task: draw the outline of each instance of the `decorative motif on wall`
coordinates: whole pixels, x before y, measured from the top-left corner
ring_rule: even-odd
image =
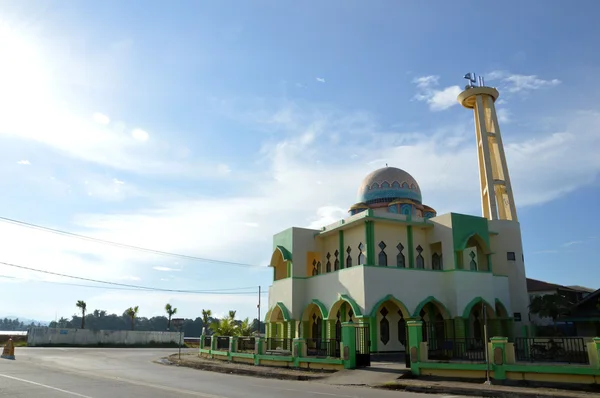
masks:
[[[348,322],[352,323],[353,321],[352,317],[353,319],[354,314],[352,309],[350,309],[348,313],[348,318],[349,316]]]
[[[365,264],[364,247],[363,243],[361,241],[358,246],[359,253],[358,256],[358,265],[360,265]]]
[[[418,254],[416,258],[416,268],[420,269],[424,269],[425,267],[424,262],[424,258],[422,255],[423,249],[419,244],[416,249],[416,250]]]
[[[393,181],[391,184],[387,181],[385,181],[380,184],[376,182],[372,183],[368,188],[370,190],[384,188],[400,188],[409,189],[415,191],[419,191],[414,183],[412,183],[410,185],[406,182],[399,183],[398,181]]]
[[[400,319],[398,322],[398,341],[404,346],[406,346],[406,322],[404,318],[403,317],[403,313],[399,309],[398,313],[400,317]]]
[[[347,253],[346,264],[346,268],[352,267],[352,263],[351,252],[351,248],[352,247],[348,246],[346,251]]]
[[[398,245],[396,246],[399,252],[397,255],[397,267],[401,268],[405,268],[405,257],[403,253],[404,245],[403,247],[402,243],[398,243]]]
[[[339,254],[340,254],[338,250],[337,249],[334,253],[335,258],[334,265],[334,270],[337,271],[340,269]]]
[[[316,258],[315,261],[314,259],[312,265],[313,267],[312,272],[312,276],[314,276],[318,275],[318,271]]]
[[[328,252],[326,256],[327,260],[326,267],[326,271],[327,273],[331,272],[331,264],[330,257],[331,259],[331,254]]]
[[[477,263],[475,260],[476,254],[471,250],[469,254],[470,259],[471,257],[470,264],[470,270],[475,271],[477,271]]]
[[[341,341],[341,313],[338,309],[336,316],[335,337],[336,336],[336,341]]]
[[[386,317],[388,313],[388,311],[385,306],[381,309],[380,313],[382,316],[382,318],[380,322],[380,338],[381,342],[386,346],[390,339],[390,333],[389,322]]]
[[[385,252],[386,245],[382,240],[378,245],[380,249],[381,250],[378,255],[378,265],[381,266],[386,266],[388,265],[387,260],[387,255]]]
[[[411,215],[413,211],[412,208],[413,208],[412,205],[408,204],[403,204],[400,206],[401,212],[400,210],[401,214],[407,215]]]

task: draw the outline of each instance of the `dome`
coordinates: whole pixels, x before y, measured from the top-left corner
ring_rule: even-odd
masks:
[[[422,201],[421,192],[417,182],[410,174],[401,169],[393,167],[385,167],[374,171],[365,177],[358,191],[358,202],[362,202],[367,204],[389,202],[399,199],[409,199],[421,203]]]

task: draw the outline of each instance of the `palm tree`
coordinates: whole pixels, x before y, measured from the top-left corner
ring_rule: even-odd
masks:
[[[210,328],[214,331],[214,335],[221,336],[234,336],[238,335],[239,331],[238,325],[235,324],[234,321],[229,318],[222,318],[224,319],[216,320],[210,324]]]
[[[167,303],[165,306],[165,311],[167,312],[168,316],[168,325],[167,330],[170,330],[171,320],[172,316],[177,313],[177,308],[174,308],[170,305],[172,304]]]
[[[229,318],[232,322],[233,321],[235,320],[236,312],[238,311],[234,310],[229,310]]]
[[[82,315],[81,324],[81,329],[84,329],[85,325],[85,318],[87,306],[86,302],[82,300],[78,300],[76,304],[76,308],[77,306],[81,311]]]
[[[206,310],[203,309],[202,312],[202,317],[204,329],[204,334],[207,334],[208,332],[209,323],[209,319],[212,315],[212,311],[210,309]]]
[[[545,295],[537,296],[533,297],[529,306],[530,312],[544,318],[551,318],[553,322],[555,331],[557,331],[557,319],[561,316],[567,314],[570,306],[570,304],[566,298],[558,294],[547,294]]]
[[[129,308],[125,311],[126,315],[130,317],[131,319],[131,325],[132,329],[130,330],[134,330],[135,323],[135,319],[138,313],[139,309],[138,305],[134,307],[131,307]]]
[[[239,335],[242,336],[251,336],[253,331],[253,324],[251,324],[249,318],[245,318],[241,323],[241,325],[239,325]]]

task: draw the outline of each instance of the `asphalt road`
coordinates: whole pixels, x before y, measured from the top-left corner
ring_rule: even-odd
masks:
[[[173,353],[173,349],[87,349],[65,348],[17,348],[15,361],[0,359],[0,397],[42,397],[46,398],[71,397],[94,398],[144,397],[155,398],[162,397],[247,398],[303,398],[307,397],[332,398],[408,398],[425,398],[431,395],[378,390],[359,387],[333,386],[316,382],[288,381],[265,379],[225,374],[157,364],[152,361]]]

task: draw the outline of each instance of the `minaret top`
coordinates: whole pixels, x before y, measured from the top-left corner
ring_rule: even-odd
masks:
[[[460,104],[469,109],[475,109],[476,95],[487,95],[493,98],[494,103],[499,96],[499,92],[494,88],[485,86],[484,78],[481,76],[476,76],[475,73],[468,73],[463,77],[468,80],[469,84],[465,86],[465,90],[459,94],[458,98],[457,98]]]

